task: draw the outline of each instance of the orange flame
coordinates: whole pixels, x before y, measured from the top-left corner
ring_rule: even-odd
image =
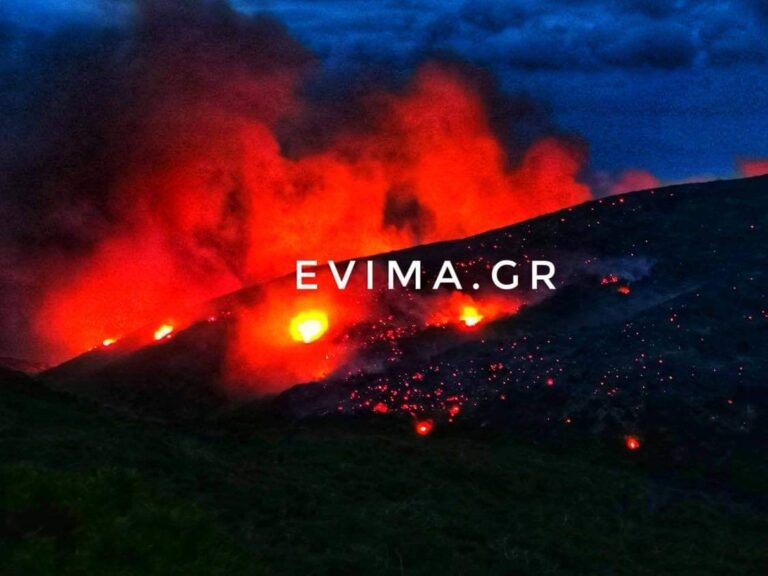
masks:
[[[296,341],[307,344],[317,340],[328,330],[328,318],[325,312],[318,310],[307,310],[299,313],[291,319],[289,330],[292,338]]]
[[[475,306],[464,306],[462,310],[462,314],[459,319],[468,327],[472,327],[476,325],[481,322],[484,317],[478,310]]]
[[[35,323],[36,334],[55,355],[73,354],[100,341],[105,333],[127,333],[155,318],[242,287],[242,279],[252,283],[288,274],[301,254],[310,254],[320,261],[390,251],[417,244],[464,237],[589,200],[589,188],[577,180],[586,160],[582,148],[568,140],[546,136],[520,152],[519,162],[509,165],[503,142],[496,137],[482,87],[455,69],[430,64],[419,69],[403,90],[371,93],[372,106],[361,114],[362,131],[340,127],[324,147],[296,158],[283,155],[275,127],[278,120],[291,120],[307,107],[293,88],[303,80],[300,70],[279,70],[249,75],[249,67],[235,63],[237,73],[220,72],[223,85],[210,94],[175,105],[173,91],[149,107],[153,110],[173,110],[173,114],[151,115],[144,124],[168,126],[159,140],[153,132],[130,135],[138,151],[114,183],[117,213],[124,225],[103,239],[87,257],[61,263],[67,274],[45,290]],[[219,94],[242,94],[248,106],[230,108],[230,99],[219,100]],[[485,296],[481,308],[486,323],[497,316]],[[460,310],[451,310],[445,323],[459,322]],[[167,158],[157,166],[141,159],[153,157]],[[233,202],[243,207],[235,218],[230,207]],[[195,139],[185,128],[195,123]],[[394,205],[392,218],[381,210]],[[509,306],[501,303],[499,313],[507,313]],[[167,71],[158,70],[161,85]],[[240,114],[246,108],[258,113]],[[173,75],[166,84],[175,86]],[[285,332],[285,319],[278,328]]]
[[[501,316],[512,315],[518,311],[522,304],[522,300],[513,296],[500,296],[485,295],[479,298],[457,291],[447,296],[438,296],[432,303],[432,311],[427,319],[427,325],[441,326],[442,325],[457,324],[461,327],[472,329],[482,322],[490,322]]]
[[[165,338],[169,337],[174,330],[174,326],[168,324],[164,324],[154,331],[154,340],[159,341]]]

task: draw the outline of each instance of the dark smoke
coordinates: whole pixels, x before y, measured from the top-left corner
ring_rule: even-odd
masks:
[[[31,330],[28,311],[35,306],[44,288],[75,263],[88,256],[104,239],[133,227],[134,198],[115,187],[139,169],[148,173],[175,161],[175,156],[203,149],[227,138],[217,124],[220,111],[277,122],[292,104],[290,80],[313,61],[310,53],[291,38],[280,24],[266,17],[247,18],[233,11],[225,2],[147,1],[134,2],[134,18],[125,25],[109,27],[81,24],[45,33],[14,29],[8,24],[0,24],[1,85],[0,102],[5,112],[0,127],[0,213],[4,222],[0,236],[2,328],[0,332],[0,352],[16,355],[36,355],[43,351],[27,348]],[[228,198],[214,227],[180,239],[176,250],[191,255],[190,267],[206,269],[211,252],[240,275],[243,245],[240,201],[233,182],[233,193]],[[286,76],[284,90],[258,97],[257,86],[239,85],[239,76],[268,80],[275,70]],[[150,196],[146,209],[153,209]]]

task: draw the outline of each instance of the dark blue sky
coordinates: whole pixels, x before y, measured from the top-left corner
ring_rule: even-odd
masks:
[[[697,177],[733,175],[738,158],[768,158],[768,3],[764,0],[567,0],[395,1],[365,2],[357,0],[234,0],[235,7],[246,12],[268,12],[282,21],[295,36],[314,51],[330,69],[348,70],[373,64],[388,69],[406,69],[431,54],[450,53],[493,70],[509,92],[525,92],[545,104],[561,127],[581,133],[591,144],[592,167],[596,170],[647,169],[666,181]],[[4,0],[0,18],[14,26],[48,29],[66,21],[108,21],[120,18],[128,3],[117,0]]]

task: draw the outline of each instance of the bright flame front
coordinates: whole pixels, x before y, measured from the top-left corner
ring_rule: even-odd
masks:
[[[466,326],[471,327],[476,325],[483,319],[483,315],[480,314],[476,307],[472,306],[464,306],[462,310],[462,314],[460,317],[460,319]]]
[[[161,340],[169,336],[174,331],[174,327],[169,324],[164,324],[157,329],[154,333],[154,339],[157,341]]]
[[[310,343],[319,339],[328,330],[328,318],[324,311],[316,310],[309,310],[301,312],[292,318],[289,329],[292,338],[297,342]]]

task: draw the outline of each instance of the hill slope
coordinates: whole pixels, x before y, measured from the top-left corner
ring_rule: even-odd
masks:
[[[768,316],[766,300],[766,249],[768,237],[768,177],[671,187],[608,198],[470,238],[418,247],[382,257],[422,261],[425,269],[436,270],[444,259],[460,264],[466,284],[487,279],[487,263],[507,258],[552,260],[558,267],[558,290],[544,297],[524,288],[514,293],[525,305],[517,314],[502,316],[467,333],[450,325],[399,330],[411,320],[400,306],[390,326],[375,318],[352,333],[357,369],[336,372],[320,382],[290,390],[279,397],[273,407],[294,418],[341,412],[368,412],[381,405],[389,412],[435,419],[438,423],[459,420],[522,430],[540,437],[560,434],[563,426],[618,438],[631,433],[652,439],[652,445],[686,459],[701,451],[718,453],[734,442],[752,442],[765,431]],[[233,405],[220,380],[227,340],[239,307],[259,297],[262,287],[253,287],[205,306],[220,313],[215,322],[197,322],[160,345],[94,351],[43,374],[47,382],[147,416],[175,419],[208,418]],[[408,303],[428,301],[430,294],[423,292],[408,295]],[[374,297],[391,306],[393,295],[379,289]],[[382,345],[379,335],[392,327],[397,334]],[[397,314],[407,315],[398,326]],[[293,283],[292,277],[275,282]]]
[[[765,569],[766,401],[766,282],[767,178],[677,187],[607,199],[465,240],[415,248],[394,256],[403,260],[419,258],[428,266],[444,259],[465,263],[468,280],[483,277],[486,261],[522,255],[551,259],[559,265],[559,289],[544,299],[520,292],[527,305],[466,332],[449,324],[402,332],[383,347],[362,345],[359,358],[377,367],[352,374],[339,373],[254,403],[227,394],[220,381],[226,343],[239,309],[260,296],[257,286],[203,307],[217,320],[196,322],[156,345],[94,350],[35,379],[0,369],[0,527],[0,573],[37,574],[56,566],[57,573],[322,574],[763,574]],[[72,397],[69,392],[127,411],[139,418],[130,419]],[[435,427],[426,438],[413,433],[413,418],[432,419]],[[630,433],[641,443],[638,450],[625,450],[623,440]],[[386,351],[396,362],[374,362]]]
[[[647,435],[659,449],[721,451],[725,447],[714,439],[728,437],[737,442],[757,441],[766,434],[768,347],[768,258],[768,178],[675,187],[609,198],[456,243],[413,250],[421,258],[460,258],[468,252],[494,260],[509,254],[549,255],[553,261],[576,262],[567,283],[551,297],[486,327],[480,339],[460,343],[428,357],[401,361],[378,375],[359,375],[289,391],[282,398],[287,411],[301,415],[370,409],[382,401],[391,407],[403,401],[402,391],[407,389],[408,403],[418,405],[423,413],[447,420],[451,404],[460,404],[463,417],[541,435],[556,434],[564,426],[600,433]],[[429,334],[421,334],[409,343],[412,348],[426,347]]]
[[[768,526],[756,495],[765,481],[751,474],[748,459],[742,465],[756,487],[752,497],[743,481],[715,489],[701,484],[681,485],[647,472],[642,459],[600,449],[546,451],[505,438],[442,429],[426,439],[412,434],[409,427],[379,416],[307,422],[300,426],[277,422],[255,426],[252,419],[206,427],[158,426],[104,412],[65,395],[9,384],[5,373],[0,374],[0,572],[4,574],[246,574],[487,575],[666,574],[762,574],[767,558],[763,540]]]

